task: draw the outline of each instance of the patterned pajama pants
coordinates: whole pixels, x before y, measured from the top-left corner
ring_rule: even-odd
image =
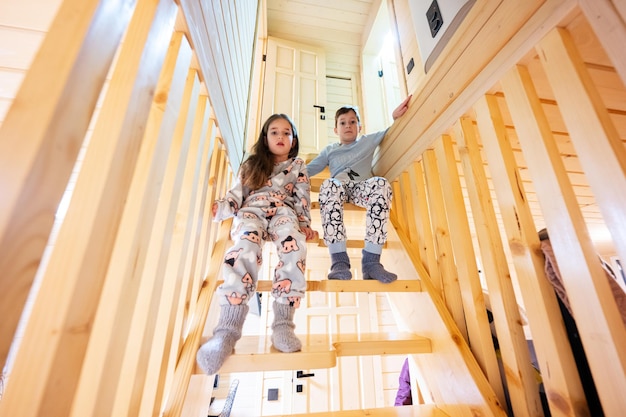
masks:
[[[220,305],[233,304],[247,304],[256,291],[259,268],[262,263],[262,248],[264,241],[272,241],[276,247],[279,261],[275,268],[273,280],[272,295],[279,303],[288,304],[298,307],[306,289],[305,269],[306,251],[306,237],[300,230],[299,223],[292,209],[285,207],[279,207],[274,216],[267,216],[260,208],[246,207],[240,210],[234,219],[231,234],[234,244],[226,253],[223,268],[224,283],[217,288]]]
[[[324,181],[320,189],[319,198],[324,240],[327,246],[347,240],[346,232],[343,220],[343,204],[347,202],[366,208],[366,218],[365,243],[381,246],[387,241],[387,225],[390,210],[392,194],[391,186],[385,178],[379,177],[373,177],[366,180],[341,182],[337,179],[331,178]]]

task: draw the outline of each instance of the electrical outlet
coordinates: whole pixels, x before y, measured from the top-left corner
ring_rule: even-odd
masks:
[[[439,6],[436,0],[434,0],[428,9],[426,15],[431,35],[434,39],[437,34],[443,25],[443,20]]]
[[[407,65],[407,74],[410,74],[414,67],[415,63],[413,58],[412,57]]]

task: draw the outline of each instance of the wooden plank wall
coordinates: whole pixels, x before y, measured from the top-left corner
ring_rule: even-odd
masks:
[[[244,155],[246,139],[248,134],[246,129],[249,110],[253,119],[255,110],[249,107],[249,93],[252,87],[253,63],[257,24],[257,18],[262,2],[258,1],[219,1],[181,0],[180,5],[186,19],[192,46],[196,52],[199,64],[208,93],[212,100],[213,107],[220,124],[220,131],[227,149],[233,171],[237,172]],[[257,60],[257,66],[262,63]],[[255,132],[251,132],[253,139]]]
[[[625,305],[615,303],[624,293],[624,285],[615,291],[617,281],[607,277],[597,255],[626,257],[626,200],[626,118],[626,96],[623,43],[626,30],[623,7],[612,1],[548,1],[527,3],[490,1],[477,4],[431,71],[407,75],[407,84],[414,95],[409,112],[392,127],[377,161],[377,172],[394,180],[395,202],[393,222],[427,274],[425,287],[434,299],[440,299],[441,316],[451,316],[497,395],[501,391],[496,364],[486,338],[485,291],[493,317],[505,370],[501,377],[506,386],[514,415],[543,415],[526,340],[532,337],[552,416],[596,415],[597,405],[587,403],[553,287],[548,281],[537,231],[546,226],[605,416],[619,416],[626,404],[619,392],[626,388]],[[418,55],[406,0],[393,1],[405,62]],[[610,237],[599,242],[596,231],[604,229]],[[424,389],[434,390],[436,380]],[[423,397],[437,394],[428,390]]]
[[[210,203],[227,187],[232,175],[221,125],[241,148],[245,125],[256,24],[256,4],[226,2],[216,15],[226,20],[210,24],[229,67],[228,78],[208,88],[187,32],[190,27],[176,2],[143,0],[114,2],[63,0],[0,126],[0,261],[3,271],[0,277],[0,361],[8,375],[0,404],[0,416],[180,415],[215,284],[206,280],[208,270],[219,270],[224,247],[230,224],[211,224]],[[73,190],[66,213],[58,213],[57,208],[67,189]],[[195,405],[207,403],[211,384],[196,381],[205,394]],[[212,103],[220,103],[217,97],[239,107],[216,110]],[[21,319],[24,329],[22,338],[15,337]],[[82,158],[76,178],[70,175]],[[9,363],[9,349],[16,353]]]

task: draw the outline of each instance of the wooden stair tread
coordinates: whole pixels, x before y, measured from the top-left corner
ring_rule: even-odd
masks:
[[[361,249],[365,247],[365,243],[363,239],[355,239],[351,240],[349,238],[346,242],[346,247],[349,248],[361,248]],[[322,247],[327,247],[323,239],[318,237],[320,235],[316,235],[316,237],[311,239],[307,239],[306,242],[307,244]],[[382,245],[383,249],[387,247],[387,241]],[[265,241],[264,244],[271,244],[271,241]],[[227,239],[232,243],[232,239]]]
[[[432,349],[430,339],[410,332],[383,332],[381,333],[363,333],[359,335],[351,334],[338,334],[333,336],[333,341],[332,346],[337,352],[337,356],[358,356],[381,355],[431,353]]]
[[[345,202],[347,203],[344,203],[344,211],[350,210],[351,211],[366,211],[366,208],[350,203]],[[312,201],[311,204],[310,208],[313,209],[319,209],[320,205],[318,201]]]
[[[415,404],[417,405],[374,408],[321,412],[316,413],[296,414],[291,414],[292,417],[385,417],[449,417],[450,415],[465,416],[473,416],[470,406],[458,405],[440,407],[433,404]],[[457,413],[450,414],[453,408]]]
[[[324,181],[329,178],[330,178],[330,172],[327,166],[323,171],[311,177],[310,178],[311,191],[315,192],[319,192],[319,189]]]
[[[283,353],[272,347],[270,335],[250,336],[244,336],[237,342],[234,353],[226,361],[220,370],[220,373],[270,371],[308,369],[322,369],[336,367],[337,357],[381,355],[394,355],[432,353],[431,340],[410,332],[384,333],[370,333],[358,335],[352,334],[338,334],[331,337],[325,334],[297,335],[303,343],[301,351],[290,353]],[[203,373],[196,365],[195,373]]]
[[[234,353],[225,362],[220,371],[225,373],[291,370],[301,369],[305,367],[313,369],[323,369],[336,367],[337,362],[337,355],[335,351],[327,347],[322,347],[321,343],[303,344],[300,352],[286,353],[280,352],[272,346],[270,336],[244,336],[237,342]],[[197,368],[196,371],[203,372]]]
[[[389,283],[384,283],[374,280],[356,280],[335,280],[307,281],[307,291],[334,292],[422,292],[421,280],[399,280]],[[271,292],[273,282],[268,280],[259,280],[257,283],[257,292]],[[221,285],[224,280],[216,281],[216,286]]]
[[[357,240],[350,240],[350,239],[346,241],[346,247],[350,249],[351,248],[361,249],[365,247],[365,243],[363,239]],[[317,246],[322,247],[327,247],[323,239],[320,238],[317,242],[314,240],[308,240],[307,243],[312,244],[317,244]],[[386,242],[382,245],[383,249],[387,247],[387,242]]]

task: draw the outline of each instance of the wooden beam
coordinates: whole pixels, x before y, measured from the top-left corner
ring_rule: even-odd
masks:
[[[626,5],[622,2],[607,0],[579,0],[578,3],[603,47],[609,56],[616,70],[619,74],[622,80],[626,80],[626,54],[623,53],[623,48],[626,41]]]
[[[211,281],[208,280],[203,283],[198,299],[197,307],[192,316],[192,321],[189,327],[189,332],[185,340],[180,353],[178,362],[173,376],[172,389],[168,396],[166,405],[163,414],[164,417],[170,417],[179,416],[181,412],[189,383],[196,361],[196,353],[199,347],[211,302],[215,291],[215,285],[212,285]],[[232,219],[228,219],[221,223],[214,252],[210,259],[209,270],[219,270],[221,264],[223,260],[222,255],[226,249],[227,242],[226,237],[229,235],[232,224]]]
[[[368,333],[370,334],[353,335],[355,334],[335,336],[338,340],[332,344],[339,357],[350,356],[387,355],[392,355],[396,354],[401,355],[409,354],[428,353],[432,352],[432,348],[430,339],[418,336],[412,333]]]
[[[400,181],[392,181],[391,185],[393,192],[393,203],[391,206],[392,209],[390,213],[391,217],[396,217],[391,221],[398,223],[402,222],[403,225],[406,221],[406,217],[405,196],[401,193]]]
[[[167,218],[173,219],[169,205],[178,202],[180,188],[175,182],[177,174],[184,166],[179,163],[181,152],[186,152],[190,137],[190,127],[194,119],[195,107],[190,106],[190,98],[199,94],[199,80],[190,72],[191,50],[182,33],[173,33],[147,123],[146,135],[141,147],[129,192],[133,197],[126,202],[97,314],[92,326],[93,332],[83,365],[84,370],[93,370],[82,373],[77,392],[78,401],[73,406],[74,415],[89,415],[98,410],[108,410],[107,414],[121,416],[133,414],[132,409],[139,407],[145,382],[146,361],[150,357],[144,352],[152,352],[156,309],[152,303],[156,303],[166,280],[159,268],[159,259],[170,252],[169,246],[171,229]],[[122,322],[117,322],[114,317],[128,317]],[[91,384],[86,381],[98,379],[100,384]],[[158,183],[161,187],[149,187]]]
[[[134,1],[104,5],[99,1],[74,0],[59,2],[60,8],[13,102],[0,129],[0,181],[2,185],[2,197],[0,201],[0,265],[3,272],[0,276],[0,363],[5,364],[24,308],[55,220],[55,213],[65,191],[112,61],[132,13]]]
[[[489,294],[490,305],[498,338],[504,368],[511,370],[502,375],[506,378],[511,406],[516,415],[538,415],[542,408],[537,387],[536,373],[532,366],[522,321],[504,251],[494,208],[480,151],[475,127],[471,119],[464,117],[455,127],[455,134],[472,211],[484,274]]]
[[[180,415],[183,416],[195,416],[199,415],[194,410],[206,410],[207,404],[211,404],[211,398],[213,395],[214,377],[210,377],[205,375],[192,375],[190,380],[189,387],[187,391],[182,411]]]
[[[442,186],[434,150],[428,150],[423,154],[424,173],[431,217],[431,221],[434,234],[434,243],[437,251],[436,256],[441,278],[442,297],[458,328],[466,342],[468,341],[468,332],[464,314],[460,288],[458,282],[458,274],[454,260],[452,244],[450,238],[450,229],[446,213]]]
[[[42,274],[39,291],[46,297],[39,297],[33,307],[11,374],[11,378],[0,404],[0,415],[23,416],[48,415],[69,415],[74,402],[86,399],[77,395],[82,373],[90,373],[85,367],[88,348],[98,336],[94,326],[100,312],[110,313],[114,310],[99,309],[114,251],[121,249],[116,239],[126,203],[134,197],[129,192],[147,125],[150,108],[169,43],[162,40],[171,36],[177,9],[175,3],[140,0],[135,8],[126,32],[98,118],[81,168],[67,213],[46,267]],[[75,82],[93,76],[95,67],[77,61],[72,77]],[[68,4],[67,19],[81,9],[77,4]],[[89,31],[92,36],[108,36],[92,25]],[[58,112],[72,112],[74,108],[63,103]],[[102,8],[101,14],[116,13],[116,9]],[[81,93],[67,90],[68,97],[77,98]],[[101,24],[116,23],[109,15]],[[61,136],[74,134],[62,129]],[[86,49],[98,48],[96,44],[89,44]],[[62,17],[57,25],[67,24]],[[61,31],[72,30],[69,26]]]
[[[436,257],[433,233],[431,223],[424,176],[424,171],[422,162],[416,161],[409,170],[409,174],[412,187],[417,195],[415,206],[418,212],[415,218],[419,237],[419,255],[422,264],[430,276],[431,281],[438,294],[442,294],[442,288],[441,277]],[[415,246],[415,242],[411,241],[412,245]]]
[[[153,413],[159,414],[166,390],[166,380],[168,384],[173,374],[181,340],[179,336],[181,332],[183,307],[181,305],[181,294],[186,294],[190,280],[182,280],[184,275],[178,272],[188,266],[187,260],[193,251],[189,249],[197,222],[193,222],[200,207],[198,196],[202,191],[199,167],[206,166],[211,141],[208,133],[210,106],[207,95],[199,95],[192,142],[185,164],[185,171],[181,186],[181,194],[177,209],[171,237],[170,252],[163,273],[167,280],[162,290],[164,294],[156,316],[157,334],[155,344],[151,350],[150,361],[160,361],[160,363],[148,367],[147,379],[156,390],[154,393],[149,387],[144,389],[142,403],[152,404]],[[193,386],[193,381],[190,381],[190,390]]]
[[[473,243],[467,215],[468,211],[465,205],[455,156],[451,136],[443,135],[434,145],[447,217],[451,233],[450,237],[464,314],[471,349],[499,399],[501,404],[506,404],[506,399],[493,342],[479,275]]]
[[[540,368],[550,371],[541,377],[547,392],[559,393],[559,399],[572,410],[579,409],[576,404],[585,404],[584,396],[563,323],[554,290],[544,275],[544,259],[538,250],[539,240],[524,186],[518,174],[519,170],[496,97],[488,94],[474,105],[484,153],[491,172],[501,173],[492,178],[507,240],[520,287],[522,302],[526,307],[526,312]],[[533,109],[538,112],[541,106],[524,92],[524,85],[529,85],[527,70],[517,68],[502,80],[509,108],[515,109],[515,113],[523,112],[519,117],[527,122],[514,124],[519,137],[541,138],[541,125],[546,126],[545,115],[533,114]]]
[[[411,243],[421,248],[422,246],[420,242],[420,235],[417,229],[417,223],[416,219],[419,215],[417,208],[418,197],[417,188],[413,186],[412,178],[414,181],[415,177],[409,171],[405,171],[401,174],[399,182],[401,194],[403,198],[404,203],[406,206],[405,212],[406,226]],[[396,194],[397,198],[401,197],[400,195]]]
[[[533,156],[527,163],[535,184],[563,281],[589,363],[603,408],[607,415],[623,414],[624,402],[621,395],[626,389],[626,350],[626,331],[609,285],[588,233],[574,193],[567,180],[560,156],[552,143],[543,145],[534,137],[520,137],[520,144],[527,145]],[[622,142],[609,118],[600,96],[590,80],[583,61],[566,31],[558,28],[551,31],[540,43],[537,48],[541,62],[557,99],[571,138],[613,238],[619,256],[626,254],[626,234],[624,230],[624,205],[626,158]],[[552,165],[554,173],[545,174],[546,168]],[[553,139],[546,135],[541,138],[546,142]]]
[[[614,242],[616,252],[620,259],[626,259],[626,230],[623,226],[626,222],[626,156],[624,145],[604,103],[602,97],[591,76],[581,55],[568,31],[561,29],[552,31],[538,46],[540,60],[556,97],[572,143],[577,151],[578,158],[605,220]]]

